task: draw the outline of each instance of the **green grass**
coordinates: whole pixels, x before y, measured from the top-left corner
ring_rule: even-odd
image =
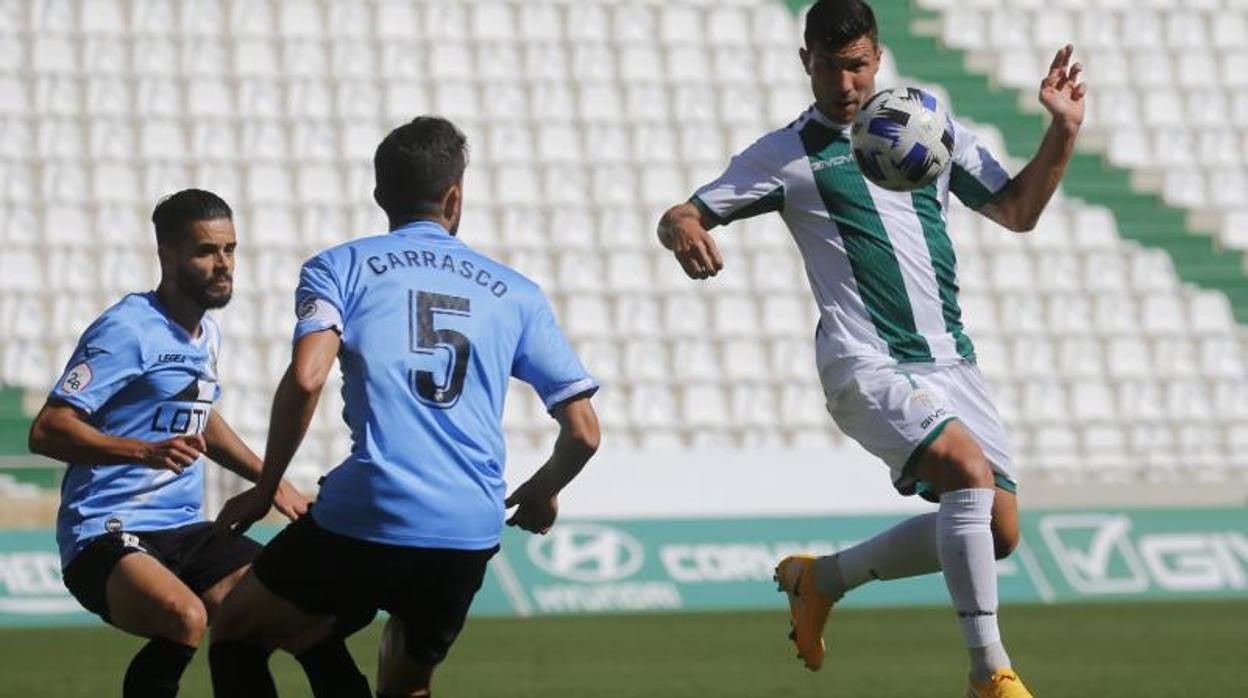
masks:
[[[961,696],[964,654],[954,620],[943,608],[839,611],[829,625],[830,657],[820,673],[803,670],[789,649],[784,618],[774,613],[621,616],[525,619],[472,619],[434,683],[439,697],[704,698],[871,696]],[[1248,681],[1243,652],[1248,642],[1248,602],[1207,602],[1009,607],[1003,611],[1003,628],[1014,660],[1036,696],[1079,696],[1149,698],[1244,694]],[[106,627],[75,629],[0,630],[1,696],[113,696],[129,658],[142,641]],[[309,693],[296,664],[283,655],[272,662],[282,695],[301,696]],[[352,648],[367,674],[374,675],[378,624],[352,638]],[[206,661],[201,651],[189,669],[181,696],[209,697]]]

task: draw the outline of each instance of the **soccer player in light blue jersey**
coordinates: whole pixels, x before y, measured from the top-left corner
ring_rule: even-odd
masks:
[[[230,207],[212,192],[190,189],[166,197],[153,212],[162,276],[157,290],[128,295],[104,312],[83,334],[63,374],[31,426],[30,451],[66,462],[57,532],[66,586],[82,605],[119,629],[151,639],[132,660],[124,679],[124,696],[174,696],[182,674],[223,598],[243,574],[261,546],[247,538],[220,539],[202,513],[204,456],[253,481],[260,475],[261,462],[212,407],[219,394],[217,364],[221,331],[206,310],[224,307],[231,298],[236,240]],[[278,486],[277,509],[294,520],[306,511],[307,501],[285,482]]]
[[[226,503],[217,524],[240,532],[270,510],[281,476],[304,436],[335,356],[343,370],[344,417],[352,433],[353,449],[324,479],[312,512],[275,536],[227,602],[214,629],[210,659],[217,696],[275,696],[266,658],[283,640],[316,624],[319,618],[381,608],[391,614],[383,634],[377,690],[378,696],[428,696],[431,674],[458,635],[491,556],[497,551],[506,507],[518,507],[507,523],[542,534],[556,519],[557,495],[580,471],[598,447],[599,429],[589,398],[599,387],[572,351],[540,288],[517,272],[478,253],[456,237],[462,204],[467,145],[463,134],[444,118],[420,117],[392,131],[375,151],[376,200],[389,216],[390,233],[361,238],[324,251],[304,263],[297,291],[293,358],[275,396],[263,473],[257,486]],[[509,378],[522,379],[535,389],[561,427],[552,456],[532,477],[505,499],[503,409]]]

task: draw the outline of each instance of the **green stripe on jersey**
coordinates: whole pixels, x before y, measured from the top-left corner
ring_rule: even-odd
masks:
[[[902,362],[929,362],[934,359],[926,339],[919,333],[896,254],[865,182],[853,159],[849,140],[840,132],[812,120],[803,125],[800,135],[814,174],[815,183],[830,217],[837,225],[863,302],[879,336],[886,342],[891,356]]]
[[[950,191],[956,195],[965,205],[974,210],[978,210],[997,196],[997,192],[992,192],[976,177],[956,162],[951,165],[950,186]]]
[[[964,331],[957,295],[959,290],[956,279],[956,258],[936,196],[936,188],[934,184],[912,193],[913,206],[921,224],[937,282],[947,331],[954,337],[958,354],[969,360],[974,359],[974,346]]]
[[[710,219],[718,225],[725,225],[731,222],[749,218],[771,212],[781,211],[784,206],[784,190],[781,184],[763,196],[748,203],[740,208],[721,215],[712,210],[708,204],[695,194],[689,201]]]

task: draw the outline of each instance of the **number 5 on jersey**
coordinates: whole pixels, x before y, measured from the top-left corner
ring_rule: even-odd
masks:
[[[446,356],[445,369],[438,371],[415,369],[408,370],[409,382],[418,400],[431,407],[446,409],[454,406],[461,394],[471,353],[471,343],[465,335],[450,329],[435,329],[437,315],[470,316],[470,302],[468,298],[414,290],[409,292],[409,324],[410,350],[414,353],[431,357],[440,365],[437,359],[442,355]]]

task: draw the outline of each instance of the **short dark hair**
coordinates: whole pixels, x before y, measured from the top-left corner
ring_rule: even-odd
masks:
[[[378,146],[374,158],[376,186],[375,198],[392,222],[403,222],[438,213],[438,207],[447,191],[462,178],[467,162],[468,149],[466,136],[453,124],[442,117],[423,115],[392,130]]]
[[[157,204],[152,214],[151,220],[155,227],[157,241],[159,246],[169,246],[176,245],[185,233],[189,224],[195,222],[222,219],[232,219],[232,211],[228,204],[219,196],[209,191],[198,189],[186,189],[164,197]]]
[[[875,15],[871,7],[861,0],[818,0],[809,10],[806,16],[804,38],[807,50],[820,49],[835,51],[863,36],[869,37],[875,45],[879,45],[879,30]]]

